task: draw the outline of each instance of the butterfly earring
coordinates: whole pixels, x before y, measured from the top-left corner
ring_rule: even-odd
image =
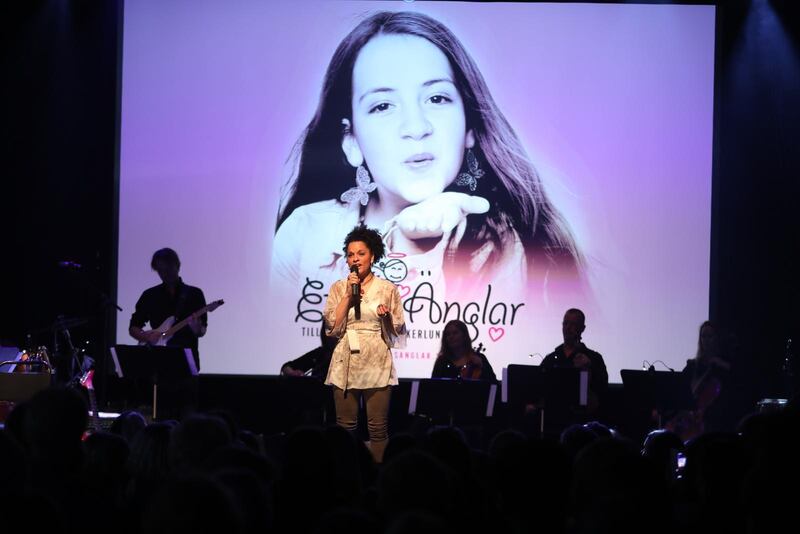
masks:
[[[351,203],[360,202],[361,206],[366,206],[369,201],[369,194],[377,188],[377,184],[371,181],[371,177],[368,171],[363,165],[359,165],[356,172],[356,187],[351,188],[344,192],[340,197],[341,202]]]
[[[471,148],[468,148],[465,158],[467,169],[466,171],[459,174],[456,180],[456,185],[469,187],[470,191],[475,191],[478,185],[478,181],[485,173],[480,167],[478,161]]]

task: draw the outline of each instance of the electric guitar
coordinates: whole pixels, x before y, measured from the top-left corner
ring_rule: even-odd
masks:
[[[138,345],[166,346],[169,340],[180,330],[186,326],[193,317],[199,317],[205,313],[209,313],[214,311],[225,302],[221,299],[213,302],[189,315],[188,317],[175,324],[176,318],[172,316],[166,319],[159,327],[152,330],[160,333],[160,337],[156,343],[149,343],[140,341]]]
[[[88,370],[80,379],[80,385],[86,388],[88,393],[90,408],[90,412],[92,417],[91,424],[91,430],[84,434],[83,440],[85,440],[89,433],[101,431],[101,428],[95,393],[93,386],[93,378],[94,370]]]

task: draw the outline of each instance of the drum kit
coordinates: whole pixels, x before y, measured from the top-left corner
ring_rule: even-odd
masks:
[[[80,317],[73,318],[58,316],[54,322],[44,327],[33,330],[28,335],[27,347],[18,352],[15,358],[0,362],[0,402],[4,401],[13,403],[26,400],[39,391],[55,384],[73,386],[79,383],[81,376],[94,366],[94,359],[86,353],[87,343],[75,345],[70,330],[86,325],[90,322],[90,318]],[[46,344],[33,344],[32,339],[40,340],[47,335],[53,335],[50,349]]]
[[[58,315],[53,322],[28,331],[24,349],[0,347],[0,422],[4,421],[14,404],[28,400],[37,392],[53,385],[87,390],[86,376],[95,366],[95,360],[88,354],[90,346],[85,331],[79,330],[77,336],[73,336],[73,331],[96,321],[101,317],[107,322],[110,310],[122,311],[121,307],[93,282],[82,264],[66,260],[56,262],[57,267],[69,273],[71,277],[66,285],[77,289],[95,299],[103,309],[103,313],[97,313],[90,316],[70,316]],[[108,324],[104,322],[102,331],[107,332]]]

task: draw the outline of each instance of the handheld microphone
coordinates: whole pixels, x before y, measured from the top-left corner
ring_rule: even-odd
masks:
[[[360,283],[354,283],[356,284],[351,284],[351,293],[353,297],[360,297]],[[350,272],[353,273],[358,273],[358,266],[353,264],[350,268]]]
[[[355,318],[360,321],[360,308],[361,292],[360,283],[356,283],[351,285],[351,296],[355,299],[354,306]],[[350,270],[351,273],[358,273],[358,265],[351,265]]]

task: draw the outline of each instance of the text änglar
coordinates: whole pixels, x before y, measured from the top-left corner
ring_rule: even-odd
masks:
[[[453,319],[459,319],[472,328],[473,332],[470,338],[477,339],[479,332],[478,325],[514,325],[517,313],[524,303],[508,304],[501,302],[491,303],[492,284],[487,285],[487,291],[483,303],[473,302],[444,302],[440,304],[436,301],[433,286],[427,282],[418,285],[413,293],[404,301],[403,306],[409,322],[413,323],[415,314],[427,314],[427,319],[433,324],[445,323]]]
[[[435,297],[433,286],[428,281],[420,284],[404,301],[403,306],[409,323],[413,324],[415,317],[422,316],[432,324],[442,324],[454,319],[459,319],[471,328],[471,339],[476,339],[480,333],[478,325],[514,325],[519,309],[526,304],[517,303],[491,302],[492,286],[488,285],[483,302],[438,302]],[[297,314],[294,321],[321,322],[323,313],[317,308],[327,296],[317,292],[324,288],[321,281],[307,279],[302,291],[302,295],[297,304]]]

